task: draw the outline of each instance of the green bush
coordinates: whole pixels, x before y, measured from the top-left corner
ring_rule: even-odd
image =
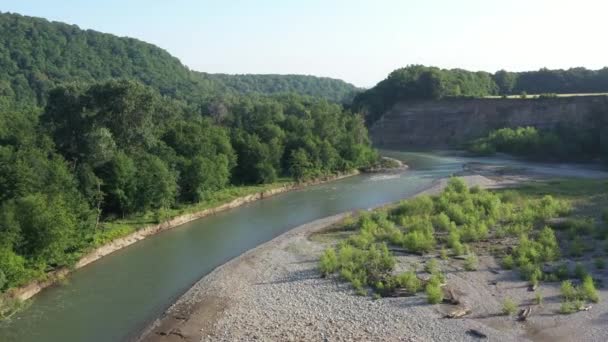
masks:
[[[591,276],[586,276],[583,280],[580,290],[581,294],[580,297],[596,303],[599,302],[599,296],[598,292],[595,287],[593,280]]]
[[[418,292],[422,288],[422,284],[420,280],[413,271],[409,271],[398,275],[395,280],[396,284],[400,287],[406,289],[409,293],[413,294]]]
[[[572,301],[565,301],[561,304],[559,312],[562,314],[571,314],[578,311],[579,307],[583,304],[579,301],[574,302]]]
[[[439,253],[440,258],[443,260],[447,260],[448,258],[448,251],[444,248],[446,247],[442,247]]]
[[[447,231],[451,229],[451,228],[455,228],[455,225],[450,219],[444,212],[442,212],[437,215],[433,216],[432,221],[432,223],[435,229],[441,231]]]
[[[576,288],[575,288],[570,280],[566,280],[561,283],[561,293],[563,297],[566,301],[571,301],[577,299],[578,296]]]
[[[502,260],[502,266],[506,269],[513,269],[514,265],[515,267],[515,262],[512,255],[506,255]]]
[[[338,264],[338,260],[334,248],[328,248],[321,257],[319,261],[319,269],[324,276],[334,273],[338,270],[339,265]]]
[[[471,254],[468,254],[464,261],[464,266],[465,270],[469,271],[473,271],[477,270],[479,262],[478,257],[473,253],[469,253]]]
[[[517,304],[510,298],[508,297],[504,299],[502,306],[502,313],[505,315],[513,315],[517,310]]]
[[[543,303],[543,297],[541,292],[537,291],[535,294],[535,298],[534,303],[537,305],[542,305]]]
[[[426,272],[431,274],[435,274],[440,272],[440,269],[439,264],[437,260],[433,258],[433,259],[428,260],[426,264],[425,265],[425,270]]]
[[[433,281],[429,281],[425,287],[425,291],[427,298],[428,303],[433,304],[437,304],[441,302],[443,300],[444,296],[439,282]]]

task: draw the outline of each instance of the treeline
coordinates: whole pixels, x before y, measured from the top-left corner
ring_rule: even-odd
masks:
[[[119,78],[136,80],[153,88],[162,94],[203,107],[212,94],[230,94],[237,95],[247,93],[269,94],[294,92],[305,95],[312,95],[339,102],[351,99],[358,88],[343,81],[310,76],[290,75],[248,75],[244,76],[216,75],[194,72],[185,67],[180,61],[161,48],[135,39],[119,37],[90,30],[82,30],[77,26],[9,13],[0,13],[0,105],[22,107],[44,105],[49,91],[59,84],[72,81],[93,82]]]
[[[364,112],[367,122],[371,124],[396,103],[401,101],[424,100],[435,100],[444,98],[465,97],[482,97],[494,95],[535,94],[583,93],[599,93],[608,92],[608,68],[597,70],[590,70],[583,68],[574,68],[566,70],[556,70],[542,69],[538,71],[522,72],[509,72],[502,70],[493,74],[485,72],[473,72],[460,69],[443,69],[418,65],[413,65],[390,72],[388,77],[369,90],[358,94],[354,99],[352,105],[355,110]]]
[[[262,75],[250,74],[239,75],[219,74],[205,74],[210,79],[216,81],[233,91],[240,94],[249,94],[253,93],[270,94],[277,94],[294,92],[299,94],[323,98],[340,103],[351,103],[354,97],[359,91],[359,89],[348,83],[341,80],[324,77],[320,77],[303,75],[286,75],[266,74]]]
[[[475,97],[481,97],[496,93],[497,88],[492,78],[491,74],[483,72],[471,72],[459,69],[447,70],[434,67],[428,67],[420,65],[413,65],[405,68],[398,69],[390,73],[388,77],[369,90],[358,94],[354,99],[352,107],[365,113],[366,121],[371,124],[396,103],[403,101],[441,99],[439,98],[464,96]]]
[[[569,127],[561,127],[551,130],[539,130],[533,127],[503,128],[491,132],[485,137],[472,141],[466,148],[475,155],[492,155],[498,152],[542,160],[564,160],[579,161],[600,158],[608,161],[608,121],[592,130]]]
[[[102,228],[100,221],[147,211],[157,212],[205,200],[215,192],[234,185],[271,183],[283,176],[301,180],[367,166],[378,159],[376,153],[371,147],[362,118],[344,111],[341,106],[323,100],[293,95],[269,97],[251,96],[211,101],[207,115],[201,115],[199,110],[183,102],[161,95],[154,89],[133,81],[109,81],[92,84],[67,84],[51,90],[45,109],[19,112],[5,108],[0,111],[0,272],[6,280],[1,290],[23,284],[51,269],[71,264],[93,243],[96,232]]]

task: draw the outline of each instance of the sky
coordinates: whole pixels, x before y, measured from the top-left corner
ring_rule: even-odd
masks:
[[[108,0],[101,1],[68,0],[0,0],[0,12],[12,12],[75,24],[83,28],[137,38],[159,46],[178,58],[191,69],[213,73],[256,73],[305,74],[338,78],[362,87],[370,87],[385,78],[392,70],[412,64],[419,64],[493,72],[500,69],[515,71],[536,70],[542,67],[565,68],[580,66],[597,69],[608,65],[608,45],[605,40],[608,29],[608,1],[602,0],[372,0]]]

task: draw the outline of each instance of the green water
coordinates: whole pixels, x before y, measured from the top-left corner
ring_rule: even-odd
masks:
[[[297,226],[313,220],[354,209],[368,208],[410,196],[424,188],[436,179],[462,170],[463,158],[421,153],[389,152],[385,154],[401,159],[412,167],[406,173],[387,175],[363,175],[276,196],[186,224],[180,227],[149,238],[108,256],[72,274],[67,282],[48,289],[36,296],[31,306],[0,325],[0,341],[38,342],[45,341],[61,342],[82,341],[92,342],[127,341],[137,337],[146,324],[157,317],[198,279],[232,258]]]

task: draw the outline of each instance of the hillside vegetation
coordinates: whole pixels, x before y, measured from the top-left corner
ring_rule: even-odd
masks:
[[[342,232],[336,244],[326,250],[319,260],[318,269],[325,276],[336,275],[339,279],[349,282],[359,295],[372,293],[376,296],[408,296],[424,291],[430,304],[454,301],[455,297],[445,298],[451,293],[436,256],[442,259],[464,260],[460,264],[464,271],[476,271],[479,261],[477,253],[490,254],[500,259],[503,268],[516,270],[522,279],[530,282],[531,288],[537,288],[541,282],[562,282],[562,313],[570,313],[582,310],[586,302],[598,302],[600,298],[595,287],[597,282],[583,265],[578,263],[573,270],[566,261],[570,258],[577,258],[583,255],[604,255],[608,236],[607,215],[598,215],[606,203],[605,181],[556,180],[549,182],[532,183],[512,190],[492,191],[470,188],[459,178],[452,178],[444,191],[438,196],[422,196],[351,218],[327,234]],[[395,251],[408,254],[426,254],[430,256],[422,271],[411,264],[409,269],[398,268]],[[506,298],[503,310],[504,314],[512,314],[516,306]],[[572,278],[578,278],[581,284],[575,287]],[[542,302],[542,297],[537,297],[537,302]],[[603,265],[603,258],[597,264]]]
[[[8,13],[0,13],[0,106],[43,106],[49,91],[59,84],[66,82],[90,82],[121,78],[139,81],[170,97],[205,107],[208,99],[212,94],[235,95],[246,93],[272,94],[293,92],[305,95],[314,95],[338,102],[349,100],[358,89],[354,86],[339,80],[296,75],[216,75],[193,72],[163,49],[136,39],[121,37],[89,30],[82,30],[76,26]]]
[[[302,181],[367,167],[377,161],[378,155],[371,147],[362,117],[344,110],[338,102],[353,94],[355,87],[338,80],[307,76],[251,75],[238,76],[214,75],[192,72],[164,50],[141,41],[80,29],[75,26],[12,14],[0,14],[0,191],[0,292],[44,277],[48,271],[73,264],[82,254],[99,245],[126,234],[145,224],[162,222],[174,216],[255,191],[260,191],[277,182]]]
[[[556,70],[542,69],[538,71],[520,72],[509,72],[502,70],[493,74],[486,72],[473,72],[460,69],[443,69],[418,65],[412,65],[391,72],[388,77],[369,90],[358,94],[353,100],[353,109],[364,112],[368,123],[371,124],[396,103],[402,101],[425,100],[434,100],[453,97],[484,97],[493,95],[534,94],[545,94],[540,97],[546,97],[561,93],[604,93],[608,91],[608,68],[597,70],[590,70],[583,68],[574,68],[566,70]]]
[[[539,130],[533,127],[503,128],[490,132],[487,136],[475,140],[468,144],[467,149],[477,155],[492,155],[498,152],[529,158],[544,160],[556,160],[563,161],[567,160],[582,161],[597,158],[608,160],[608,123],[608,119],[603,122],[598,122],[594,129],[588,130],[569,127],[562,127],[552,130]],[[603,117],[608,118],[608,112]]]
[[[235,186],[273,183],[283,176],[299,181],[369,166],[377,160],[377,154],[371,147],[362,118],[344,111],[341,106],[323,100],[293,95],[270,97],[256,96],[238,97],[227,103],[212,116],[203,116],[183,103],[160,95],[156,90],[134,81],[108,81],[80,86],[73,85],[59,86],[51,91],[44,111],[0,111],[0,272],[5,280],[0,290],[21,285],[32,279],[43,277],[46,271],[74,263],[83,252],[112,236],[119,236],[123,227],[105,223],[138,214],[152,213],[153,222],[163,222],[173,209],[215,199],[217,193]]]
[[[206,74],[205,76],[221,84],[234,92],[242,94],[258,93],[267,94],[277,94],[293,92],[300,94],[323,98],[340,103],[350,103],[354,97],[360,90],[352,85],[340,80],[325,77],[321,77],[301,75],[287,75],[265,74],[261,75],[251,74],[240,75],[218,74]]]

